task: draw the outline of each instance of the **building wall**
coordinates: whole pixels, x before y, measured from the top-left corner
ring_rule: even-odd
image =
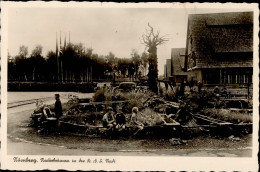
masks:
[[[166,59],[166,78],[168,81],[169,77],[173,76],[172,75],[172,70],[171,59]]]
[[[253,67],[253,58],[252,54],[253,50],[253,13],[248,12],[246,13],[230,13],[208,14],[201,14],[189,15],[188,27],[187,44],[186,50],[188,58],[187,64],[189,68],[195,67],[200,68],[232,67]]]
[[[164,66],[164,79],[166,79],[167,75],[166,64]]]
[[[185,52],[185,48],[173,48],[171,49],[171,53],[172,69],[172,75],[185,75],[187,74],[184,70]]]
[[[172,48],[171,50],[171,54],[172,70],[172,75],[175,82],[178,83],[182,82],[183,80],[187,80],[187,77],[188,73],[184,71],[185,61],[185,48]]]
[[[187,63],[188,75],[188,81],[192,78],[198,81],[202,81],[206,84],[238,84],[243,83],[248,80],[249,81],[252,76],[253,62],[253,12],[238,12],[234,13],[203,14],[189,15],[188,23],[186,48],[185,55],[186,53],[185,63]]]

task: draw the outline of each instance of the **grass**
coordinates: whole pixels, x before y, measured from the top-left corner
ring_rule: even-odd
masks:
[[[143,107],[143,102],[149,98],[150,97],[154,95],[152,92],[145,93],[141,92],[114,92],[110,90],[104,89],[100,89],[94,94],[93,99],[94,102],[113,101],[127,100],[129,101],[123,108],[123,110],[130,113],[133,107],[137,107],[140,109],[144,108]]]
[[[150,108],[146,108],[140,112],[139,113],[138,120],[144,124],[145,125],[152,126],[159,125],[161,124],[163,119],[162,118],[160,115]]]
[[[251,114],[246,113],[234,112],[229,111],[231,110],[226,109],[222,109],[206,108],[208,109],[204,109],[203,112],[206,115],[220,120],[227,121],[234,123],[251,123],[253,122],[253,118]]]

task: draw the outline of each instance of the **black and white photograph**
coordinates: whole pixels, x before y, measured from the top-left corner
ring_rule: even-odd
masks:
[[[9,169],[26,169],[26,165],[31,169],[102,169],[119,170],[119,164],[129,164],[121,169],[137,169],[134,164],[138,161],[140,166],[158,167],[160,161],[165,161],[163,169],[175,169],[167,165],[174,163],[178,167],[182,165],[189,170],[188,163],[197,161],[198,167],[203,167],[203,160],[217,167],[218,161],[230,163],[222,166],[227,167],[236,164],[244,170],[257,170],[258,124],[259,117],[258,106],[259,87],[258,50],[259,12],[257,4],[201,4],[177,3],[173,4],[147,3],[136,4],[126,3],[39,3],[13,3],[3,2],[1,21],[1,36],[3,43],[1,53],[1,115],[2,167]],[[181,158],[180,165],[176,164]]]

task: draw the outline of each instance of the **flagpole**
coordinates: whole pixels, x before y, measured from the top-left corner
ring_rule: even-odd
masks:
[[[70,43],[70,30],[69,32],[69,45]]]
[[[62,58],[61,60],[61,80],[63,83],[63,71],[62,62]],[[61,30],[60,33],[60,55],[62,50],[62,46],[61,43],[62,45],[61,38]]]
[[[57,31],[56,33],[56,54],[57,64],[58,74],[57,79],[59,83],[59,62],[58,49],[58,44],[57,35]]]

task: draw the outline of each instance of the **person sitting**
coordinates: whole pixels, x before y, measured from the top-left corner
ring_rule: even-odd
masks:
[[[177,121],[173,120],[177,117],[176,116],[174,113],[171,113],[171,107],[166,107],[165,110],[165,115],[161,115],[163,119],[164,124],[169,123],[173,123]]]
[[[46,106],[43,108],[43,114],[46,119],[48,118],[52,118],[56,115],[52,112],[51,112],[50,108]]]
[[[107,113],[103,116],[102,121],[103,121],[103,125],[105,128],[112,129],[114,127],[115,121],[113,111],[111,107],[110,106],[107,110]]]
[[[217,87],[219,86],[216,86],[213,91],[215,94],[219,94],[220,92],[219,88]]]
[[[144,129],[144,124],[138,121],[137,116],[138,118],[138,108],[137,107],[133,107],[132,110],[131,120],[130,120],[132,125],[133,125],[138,128],[136,132],[133,134],[135,135],[140,131]]]
[[[227,90],[228,89],[224,86],[221,93],[223,97],[224,96],[226,99],[227,97],[227,93],[228,95]]]
[[[126,125],[126,120],[125,116],[122,112],[118,112],[120,113],[117,113],[116,118],[116,129],[119,131],[124,130],[126,128],[125,123]]]

